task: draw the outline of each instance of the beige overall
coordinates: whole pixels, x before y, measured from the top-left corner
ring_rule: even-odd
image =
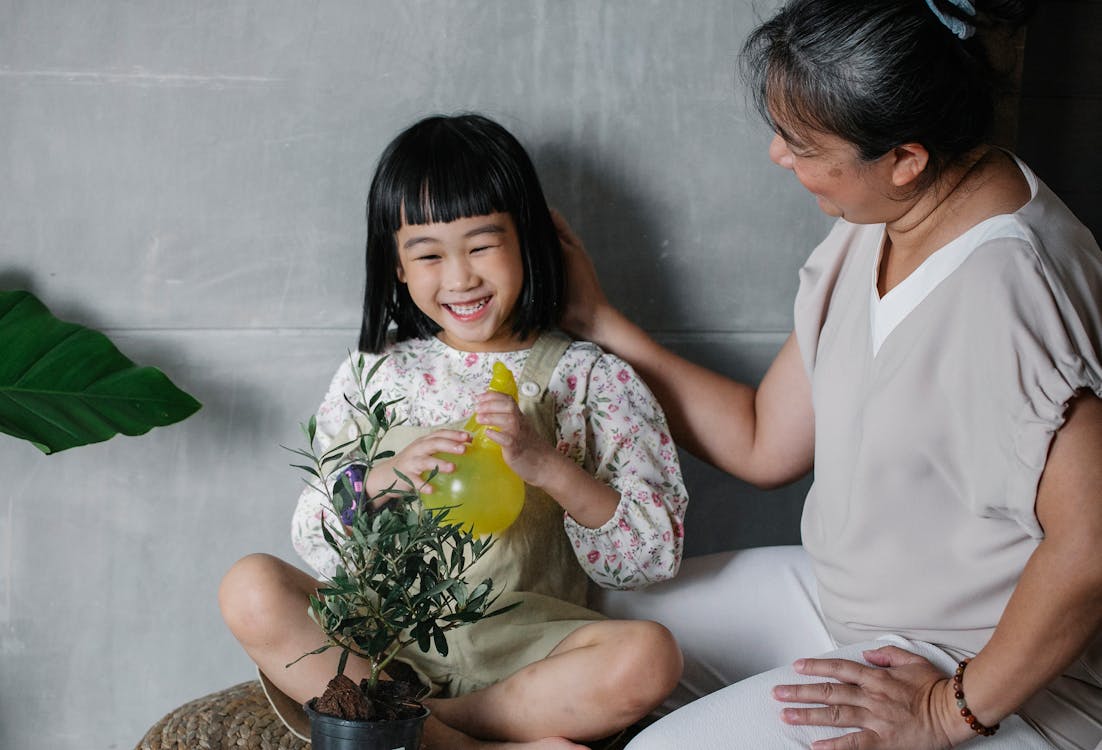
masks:
[[[448,697],[465,694],[500,681],[525,666],[546,657],[566,636],[585,624],[606,618],[585,607],[588,577],[578,563],[563,526],[563,508],[543,492],[528,485],[523,510],[514,524],[497,536],[495,545],[464,575],[472,585],[488,577],[493,579],[495,592],[501,592],[494,609],[519,601],[521,605],[507,613],[448,632],[449,655],[443,658],[433,650],[425,654],[414,644],[403,649],[396,658],[412,667],[433,694]],[[518,379],[519,407],[543,438],[554,444],[556,432],[554,402],[547,389],[554,368],[570,342],[562,333],[543,333],[533,346]],[[308,722],[300,706],[276,688],[261,672],[261,682],[276,711],[296,734],[309,736]],[[445,428],[462,429],[462,422],[426,427],[400,425],[391,429],[380,446],[382,450],[397,450],[429,432]],[[338,443],[357,428],[351,424],[334,439]]]

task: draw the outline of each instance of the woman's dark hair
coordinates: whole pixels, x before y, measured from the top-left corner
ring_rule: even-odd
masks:
[[[520,338],[555,327],[561,318],[565,275],[562,251],[534,166],[521,144],[504,127],[481,115],[467,114],[452,116],[433,116],[419,121],[398,135],[381,154],[368,194],[367,207],[366,282],[359,350],[378,353],[386,346],[388,327],[396,325],[395,341],[432,336],[441,329],[415,306],[405,285],[398,282],[396,235],[404,220],[407,224],[437,223],[500,212],[510,213],[516,227],[525,276],[512,321],[513,330]]]
[[[988,139],[993,121],[996,76],[978,35],[962,41],[942,22],[924,0],[791,0],[772,18],[753,31],[741,50],[742,71],[760,113],[783,138],[782,124],[797,135],[824,131],[850,142],[865,161],[875,160],[903,143],[921,143],[931,155],[926,180],[934,180],[943,168]],[[960,19],[979,28],[999,26],[1013,28],[1024,23],[1035,8],[1036,0],[974,0],[977,16],[971,18],[947,0],[935,0],[937,9],[946,16]]]

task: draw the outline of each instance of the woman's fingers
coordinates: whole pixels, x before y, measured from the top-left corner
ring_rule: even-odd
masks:
[[[836,738],[812,742],[810,746],[811,750],[878,750],[879,744],[879,738],[876,733],[868,730],[861,730],[848,733]]]
[[[888,646],[863,652],[862,656],[870,663],[880,667],[898,667],[911,664],[929,663],[923,657],[896,646]]]
[[[816,658],[798,659],[794,664],[795,671],[802,675],[832,678],[844,683],[862,684],[864,678],[877,671],[852,660],[835,658],[822,659]]]
[[[555,209],[551,209],[550,212],[553,223],[561,244],[566,248],[573,249],[582,249],[582,243],[560,212]]]
[[[862,689],[855,685],[831,682],[788,685],[779,685],[774,688],[774,697],[785,702],[859,706],[863,705],[864,694]]]
[[[947,680],[929,660],[894,646],[887,646],[862,653],[871,666],[847,659],[829,658],[810,658],[797,660],[793,666],[800,675],[823,678],[822,682],[775,686],[773,696],[780,701],[813,705],[784,707],[781,720],[793,724],[860,729],[836,738],[812,742],[812,750],[877,750],[903,747],[915,750],[937,750],[949,746],[948,737],[939,729],[935,696]]]
[[[848,705],[832,705],[824,707],[804,708],[785,708],[782,712],[782,718],[786,723],[796,725],[829,726],[840,728],[861,728],[867,725],[869,717],[866,709],[860,707]]]
[[[592,338],[591,330],[597,310],[607,302],[594,265],[581,240],[577,237],[564,218],[556,212],[551,212],[563,251],[567,277],[564,311],[560,323],[563,328],[584,338]]]

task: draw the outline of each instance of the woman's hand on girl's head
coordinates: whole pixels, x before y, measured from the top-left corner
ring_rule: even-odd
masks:
[[[401,482],[395,471],[399,472],[420,485],[414,488],[425,494],[431,494],[433,488],[426,483],[418,483],[422,476],[435,469],[440,473],[452,473],[455,469],[455,464],[442,459],[435,454],[463,454],[470,439],[470,434],[462,430],[441,429],[416,439],[392,457],[376,463],[368,480],[368,490],[373,495],[380,493],[396,482]]]
[[[595,267],[583,244],[561,214],[552,209],[551,214],[564,254],[567,279],[564,313],[561,322],[563,328],[579,337],[592,340],[596,338],[595,328],[599,310],[609,304],[600,284]]]
[[[487,391],[476,397],[475,411],[479,424],[497,428],[486,432],[486,436],[501,446],[503,459],[515,473],[528,484],[539,487],[545,486],[549,471],[553,471],[562,457],[548,442],[537,433],[511,396],[491,391]]]
[[[859,730],[833,739],[814,741],[811,750],[885,750],[899,748],[914,750],[941,750],[957,745],[974,735],[957,711],[949,679],[925,658],[894,646],[886,646],[863,654],[875,668],[844,659],[802,659],[796,662],[796,671],[804,675],[828,678],[838,681],[795,685],[780,685],[774,688],[774,698],[782,702],[820,704],[813,707],[783,709],[782,718],[788,724],[851,728]]]

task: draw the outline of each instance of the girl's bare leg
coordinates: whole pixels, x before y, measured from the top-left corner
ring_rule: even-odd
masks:
[[[339,652],[335,649],[303,659],[290,668],[287,664],[325,644],[325,636],[307,613],[309,597],[320,584],[306,573],[276,557],[264,554],[252,554],[238,561],[224,577],[219,590],[219,603],[225,622],[250,657],[274,684],[294,699],[304,701],[321,694],[328,682],[336,673]],[[345,674],[356,681],[368,675],[369,669],[350,658]]]
[[[599,621],[582,627],[563,640],[549,656],[522,669],[498,684],[457,698],[431,699],[426,703],[445,724],[476,737],[494,737],[522,742],[555,735],[582,741],[604,738],[636,722],[658,706],[675,687],[682,672],[682,655],[672,635],[662,626],[649,621]]]
[[[308,599],[320,583],[295,567],[275,557],[264,554],[253,554],[237,562],[225,576],[219,590],[219,602],[225,622],[251,658],[277,687],[296,701],[303,702],[320,695],[336,672],[339,653],[336,649],[309,656],[288,669],[288,663],[324,644],[325,636],[307,613]],[[534,750],[568,750],[582,747],[555,736],[530,738],[537,741],[518,743],[489,742],[475,739],[444,724],[434,713],[425,724],[425,750],[480,750],[522,748]],[[369,663],[351,656],[344,673],[355,682],[370,675]]]

